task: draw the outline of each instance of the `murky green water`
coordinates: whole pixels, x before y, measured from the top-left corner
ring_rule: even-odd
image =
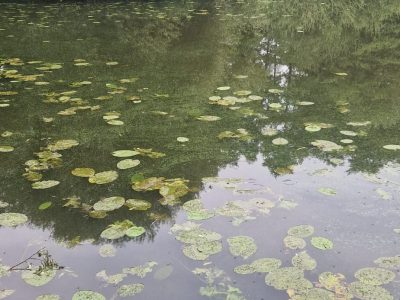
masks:
[[[37,4],[0,3],[0,166],[1,170],[0,203],[0,299],[72,299],[104,299],[99,297],[79,298],[83,291],[93,291],[109,299],[291,299],[295,300],[332,299],[400,299],[400,105],[400,28],[400,4],[395,0],[381,1],[255,1],[217,1],[124,2]],[[43,255],[8,270],[40,250]]]

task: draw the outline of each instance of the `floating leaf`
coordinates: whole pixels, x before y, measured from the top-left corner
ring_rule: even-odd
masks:
[[[56,270],[50,269],[45,269],[40,271],[37,269],[33,270],[26,270],[22,271],[21,278],[28,284],[36,287],[45,285],[49,282],[54,278],[56,274]]]
[[[318,189],[319,192],[323,194],[328,196],[332,196],[336,195],[336,191],[334,189],[326,187],[325,187]]]
[[[355,132],[353,131],[343,130],[339,132],[342,134],[348,136],[355,136],[359,135]]]
[[[112,211],[117,209],[121,207],[125,204],[125,199],[122,197],[117,196],[113,196],[113,197],[104,198],[97,202],[93,205],[93,209],[99,211]]]
[[[190,141],[189,140],[189,138],[183,137],[178,137],[177,140],[178,142],[183,143]]]
[[[243,265],[241,265],[234,268],[234,272],[238,274],[246,275],[247,274],[251,274],[255,272],[256,272],[254,266],[247,264]]]
[[[257,247],[255,243],[253,238],[246,236],[234,236],[236,237],[231,237],[227,239],[229,246],[230,253],[235,256],[240,256],[246,259],[252,255],[257,251]]]
[[[28,220],[27,216],[23,214],[17,213],[1,213],[0,216],[0,226],[12,227],[20,225],[26,223]]]
[[[106,298],[102,295],[96,292],[90,291],[80,291],[78,292],[77,292],[73,295],[72,300],[106,300]]]
[[[110,183],[114,181],[118,178],[118,173],[115,171],[106,171],[98,173],[97,173],[93,176],[89,177],[88,181],[90,182],[88,183],[101,184],[105,184]]]
[[[222,91],[230,90],[230,87],[228,86],[220,86],[222,87],[218,87],[217,90]]]
[[[284,91],[280,89],[269,89],[268,92],[274,94],[282,94]]]
[[[1,152],[5,153],[14,151],[14,147],[5,145],[0,145],[0,154]]]
[[[316,248],[322,250],[328,250],[333,248],[333,243],[329,240],[323,237],[312,237],[311,242],[312,245]]]
[[[321,130],[321,127],[317,126],[319,125],[312,124],[305,127],[305,129],[306,131],[311,132],[317,132]]]
[[[111,224],[106,229],[102,231],[101,236],[102,238],[109,239],[111,240],[120,238],[124,236],[125,236],[127,230],[132,227],[135,226],[132,222],[128,220],[123,220],[125,221],[118,221]]]
[[[354,276],[362,283],[370,285],[381,285],[386,284],[394,280],[396,276],[397,275],[393,272],[385,269],[379,268],[364,268],[357,271]]]
[[[4,289],[0,290],[0,299],[3,299],[11,295],[15,292],[15,290],[7,289]]]
[[[146,263],[146,264],[128,268],[124,268],[123,271],[123,273],[129,274],[137,276],[141,278],[144,278],[148,273],[152,272],[154,267],[158,265],[158,263],[154,261],[150,261]]]
[[[43,202],[43,203],[39,205],[38,209],[40,210],[44,210],[47,209],[52,206],[52,202],[50,201],[46,201],[48,202]]]
[[[316,268],[317,264],[316,260],[310,257],[306,251],[302,251],[294,256],[292,259],[292,265],[302,270],[312,270]]]
[[[308,237],[312,235],[314,232],[314,227],[310,225],[299,225],[289,228],[288,232],[288,235],[297,237],[302,238]]]
[[[383,268],[388,268],[395,269],[400,268],[400,256],[394,256],[392,257],[381,257],[375,260],[374,263]]]
[[[335,294],[329,291],[323,289],[317,288],[312,288],[310,289],[304,290],[297,294],[291,297],[291,300],[334,300],[338,299]],[[342,298],[345,299],[347,298]]]
[[[144,200],[134,199],[130,199],[126,200],[125,204],[129,209],[130,210],[135,210],[144,211],[150,209],[152,205],[150,202]]]
[[[75,140],[71,140],[67,139],[69,140],[59,140],[48,145],[47,148],[48,150],[53,151],[66,150],[76,146],[79,145],[79,142]]]
[[[297,249],[301,249],[305,248],[306,244],[305,240],[299,237],[292,236],[288,235],[290,236],[286,236],[283,241],[286,247],[290,249],[296,250]]]
[[[95,175],[95,170],[91,168],[76,168],[71,171],[72,175],[79,177],[90,177],[94,175]]]
[[[379,286],[376,286],[367,284],[360,282],[352,282],[349,287],[349,291],[356,297],[363,300],[394,300],[394,298],[390,293],[390,292],[383,288]]]
[[[117,150],[112,153],[113,156],[116,157],[122,158],[134,156],[140,154],[138,151],[130,150]]]
[[[286,145],[288,144],[288,140],[287,140],[283,138],[277,138],[272,140],[272,144],[277,145]]]
[[[46,181],[39,181],[32,183],[32,188],[35,189],[45,189],[53,187],[58,185],[61,183],[58,181],[52,180],[48,180]]]
[[[129,237],[134,238],[132,237],[137,237],[145,233],[146,232],[145,228],[138,226],[133,226],[131,227],[125,231],[125,235],[127,235]]]
[[[123,285],[119,287],[118,291],[118,295],[121,297],[126,297],[133,296],[140,293],[144,290],[144,285],[139,283],[134,283],[136,284]]]
[[[292,289],[296,291],[305,291],[313,287],[311,282],[304,278],[304,274],[303,271],[295,267],[285,267],[287,268],[282,268],[271,271],[270,273],[266,275],[265,280],[266,284],[274,287],[279,290],[285,290]]]
[[[205,260],[211,255],[218,253],[222,251],[222,243],[219,241],[211,241],[209,242],[204,242],[196,244],[190,245],[185,246],[183,249],[183,254],[188,257],[194,260]]]
[[[197,117],[197,120],[210,122],[215,121],[217,121],[221,119],[221,118],[217,116],[205,115],[203,116],[201,116]]]
[[[127,169],[135,167],[139,165],[140,163],[140,161],[138,160],[128,159],[124,159],[126,160],[122,160],[117,163],[117,168],[120,169]]]
[[[262,258],[256,260],[251,263],[251,266],[254,268],[255,272],[267,273],[277,269],[281,266],[282,262],[278,259],[274,258]]]
[[[140,180],[136,180],[133,182],[132,189],[136,191],[148,191],[157,190],[161,188],[163,186],[165,178],[163,177],[151,177],[149,178]]]
[[[325,152],[330,152],[340,150],[344,149],[343,148],[343,147],[333,142],[324,140],[316,140],[310,143],[312,144],[312,145],[320,149]]]
[[[384,200],[392,200],[393,198],[392,194],[391,194],[388,192],[380,188],[379,188],[374,191]]]

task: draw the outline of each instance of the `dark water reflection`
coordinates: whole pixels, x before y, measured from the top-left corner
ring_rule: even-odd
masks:
[[[108,299],[117,299],[115,285],[104,286],[94,275],[104,269],[110,274],[120,273],[123,267],[138,265],[150,260],[175,268],[172,275],[163,281],[157,281],[151,274],[144,278],[127,277],[122,283],[142,282],[146,287],[137,299],[200,299],[199,288],[205,284],[190,271],[203,265],[182,255],[182,246],[169,232],[171,225],[185,222],[186,215],[179,206],[160,205],[158,192],[141,193],[131,190],[130,179],[135,172],[143,173],[145,177],[188,178],[191,192],[182,198],[182,202],[199,197],[207,208],[214,209],[231,200],[246,200],[256,197],[268,198],[277,204],[269,213],[235,227],[229,218],[218,216],[203,222],[203,227],[222,233],[224,251],[210,257],[210,261],[226,273],[247,299],[288,299],[287,293],[265,285],[264,274],[240,275],[234,273],[232,268],[245,262],[229,253],[226,238],[235,235],[248,235],[255,239],[258,249],[254,258],[273,257],[281,259],[284,266],[290,266],[292,256],[299,251],[289,250],[281,243],[289,227],[308,223],[315,227],[316,235],[328,237],[335,245],[332,251],[320,251],[307,244],[307,252],[319,262],[316,270],[306,272],[306,278],[314,282],[323,271],[342,272],[349,282],[355,281],[353,275],[359,268],[371,266],[378,257],[400,255],[399,236],[393,230],[399,227],[399,151],[384,150],[383,145],[400,144],[399,24],[400,4],[395,1],[350,1],[342,0],[323,3],[290,1],[258,1],[238,2],[212,1],[64,3],[0,3],[0,59],[19,58],[23,63],[3,62],[4,70],[0,79],[0,91],[17,91],[18,95],[0,96],[0,103],[11,105],[0,109],[0,132],[11,131],[14,135],[0,138],[0,144],[16,147],[12,153],[0,153],[1,180],[0,199],[11,204],[1,212],[19,212],[28,215],[30,225],[0,229],[1,260],[3,264],[12,265],[42,247],[46,247],[58,262],[78,275],[66,274],[42,287],[34,288],[25,284],[17,273],[1,278],[0,289],[16,289],[10,299],[33,299],[40,294],[53,293],[69,299],[77,289],[90,289],[101,292]],[[62,182],[58,187],[36,192],[23,176],[24,163],[51,140],[76,139],[80,146],[62,152],[63,165],[43,173],[46,180],[53,179]],[[91,167],[97,171],[114,170],[119,159],[110,155],[114,150],[135,148],[149,148],[166,153],[165,157],[157,159],[139,157],[141,164],[134,169],[118,171],[118,180],[106,185],[91,185],[84,179],[72,176],[69,171],[77,167]],[[65,197],[78,196],[84,204],[91,205],[103,197],[116,196],[149,200],[153,205],[150,212],[135,212],[122,208],[101,219],[90,218],[82,210],[63,207]],[[98,255],[99,246],[108,242],[99,235],[110,223],[127,218],[146,229],[146,234],[134,239],[122,238],[111,243],[117,248],[117,257],[103,258]],[[74,103],[45,103],[47,93],[77,90],[75,96],[87,101],[81,105],[100,106],[99,110],[82,110],[70,116],[56,114]],[[208,97],[214,95],[226,96],[237,90],[249,90],[264,100],[234,104],[240,109],[208,104]],[[204,183],[203,177],[241,178],[246,182],[234,190]],[[23,74],[44,74],[36,80],[50,83],[36,86],[33,82],[14,82],[3,73],[14,69]],[[245,128],[253,138],[249,141],[216,138],[222,131],[233,131]],[[328,140],[344,146],[340,151],[324,152],[310,144],[316,140]],[[124,126],[109,126],[101,117],[110,110],[120,112]],[[271,143],[274,137],[265,136],[265,128],[276,129],[279,137],[288,139],[288,145],[276,146]],[[51,71],[37,71],[38,65],[27,62],[39,60],[48,63],[60,63],[63,68]],[[306,122],[326,123],[333,126],[317,132],[304,131]],[[93,99],[113,91],[106,84],[127,87],[122,93],[114,93],[111,100]],[[400,296],[400,287],[396,281],[385,286],[397,300]],[[221,121],[202,122],[195,119],[201,115],[220,115]],[[291,199],[297,206],[289,210],[278,207],[282,199]],[[336,196],[329,197],[317,192],[322,186],[336,190]],[[37,208],[43,201],[53,201],[53,207],[43,211]],[[121,84],[119,79],[139,77],[135,83]],[[86,60],[91,66],[76,67],[76,59]],[[74,88],[70,84],[89,80],[90,84]],[[138,105],[126,99],[138,95],[142,101]],[[348,123],[369,121],[367,126],[354,127]],[[270,109],[269,103],[281,103],[281,110]],[[344,136],[342,130],[356,131],[357,136]],[[353,139],[353,145],[340,144],[341,139]],[[219,86],[231,86],[231,91],[216,91]],[[176,137],[188,137],[190,142],[178,143]],[[298,105],[300,101],[314,102],[311,106]],[[50,123],[42,122],[44,117],[55,119]],[[248,189],[254,193],[239,193],[239,189]],[[383,189],[388,200],[381,199]],[[105,65],[116,60],[119,65]],[[237,75],[248,76],[240,80]]]

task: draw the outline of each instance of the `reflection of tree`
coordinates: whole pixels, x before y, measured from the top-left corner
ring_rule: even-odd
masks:
[[[17,145],[15,155],[6,156],[0,163],[5,172],[0,175],[2,180],[1,197],[13,204],[13,210],[28,214],[33,224],[52,229],[55,239],[97,238],[106,226],[117,220],[130,219],[137,225],[144,226],[151,240],[164,220],[157,220],[149,214],[137,213],[123,209],[110,213],[106,219],[92,219],[78,209],[62,208],[63,198],[75,195],[80,197],[83,203],[92,204],[102,197],[115,196],[147,199],[153,203],[152,213],[173,218],[177,209],[160,205],[157,193],[136,193],[129,187],[130,176],[137,171],[121,171],[119,180],[107,186],[91,186],[84,180],[70,175],[70,170],[76,167],[93,167],[97,171],[114,170],[118,160],[111,156],[112,150],[146,147],[167,153],[166,157],[156,160],[140,158],[141,164],[136,170],[146,176],[183,177],[189,179],[191,188],[200,189],[202,177],[215,176],[220,168],[228,164],[235,164],[241,155],[253,162],[260,151],[271,172],[276,168],[299,164],[310,155],[328,162],[331,157],[348,158],[351,164],[351,171],[375,172],[387,162],[398,159],[394,155],[382,149],[382,145],[392,143],[399,133],[398,83],[399,71],[396,67],[399,62],[396,20],[400,13],[400,4],[394,1],[332,1],[322,5],[316,2],[294,1],[270,2],[266,8],[265,1],[246,4],[216,1],[221,7],[217,10],[209,3],[205,4],[214,14],[188,17],[188,10],[193,6],[180,3],[168,10],[161,4],[146,4],[130,7],[124,4],[87,6],[67,5],[56,12],[49,11],[46,20],[38,18],[36,23],[62,24],[60,28],[34,29],[18,24],[18,42],[33,45],[28,49],[17,48],[17,41],[0,45],[0,49],[9,56],[19,56],[25,60],[34,59],[64,62],[63,69],[47,74],[43,79],[56,82],[52,86],[22,91],[14,108],[5,115],[1,130],[11,130],[17,132],[9,140]],[[79,147],[63,152],[64,167],[46,172],[45,179],[59,179],[62,185],[52,190],[40,192],[32,191],[28,183],[21,178],[24,162],[45,145],[48,137],[53,139],[74,138],[80,142]],[[256,94],[268,96],[266,101],[281,102],[285,108],[279,112],[266,110],[267,105],[254,102],[243,105],[248,111],[233,111],[225,107],[207,104],[207,99],[218,86],[228,84],[234,89],[250,89]],[[77,88],[77,95],[92,105],[101,105],[101,110],[63,117],[55,114],[71,104],[44,104],[39,93],[70,90],[68,83],[89,79],[94,83],[86,88]],[[338,141],[342,138],[338,130],[347,129],[346,121],[372,121],[371,127],[361,128],[369,135],[357,138],[357,150],[334,154],[324,153],[311,147],[310,142],[317,138]],[[92,98],[107,94],[106,83],[119,84],[119,79],[140,76],[138,82],[127,86],[127,93],[114,95],[113,100],[100,102]],[[277,147],[271,144],[271,138],[260,135],[264,125],[281,128],[281,135],[290,141],[289,146]],[[217,139],[219,132],[246,128],[254,139],[249,142]],[[125,125],[121,127],[107,126],[100,116],[107,111],[120,111]],[[304,131],[304,122],[325,122],[337,126],[312,135]],[[222,117],[221,121],[206,123],[194,119],[200,115],[217,115]],[[77,69],[71,61],[81,57],[94,65],[90,67]],[[337,101],[348,102],[350,112],[344,115],[337,111]],[[54,206],[46,211],[38,211],[38,204],[53,200]],[[125,100],[131,95],[140,95],[142,103],[135,105]],[[41,122],[42,116],[57,116],[53,126]],[[47,48],[34,40],[57,41],[57,46]],[[105,67],[104,61],[119,60],[120,68]],[[285,92],[280,96],[268,94],[269,88],[282,88]],[[297,107],[296,101],[314,101],[314,107]],[[190,142],[182,145],[175,141],[178,136],[188,137]],[[233,78],[235,74],[250,75],[244,82]],[[88,20],[87,15],[104,22],[96,25]],[[346,72],[350,75],[344,78],[333,75],[334,72]],[[152,111],[166,111],[168,115],[158,115]],[[27,73],[34,70],[31,66],[23,66]],[[169,94],[169,98],[157,97],[156,94]],[[196,197],[193,192],[183,200]]]

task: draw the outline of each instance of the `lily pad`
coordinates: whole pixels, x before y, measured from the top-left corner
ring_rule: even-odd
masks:
[[[333,248],[333,244],[330,240],[323,237],[312,237],[311,242],[312,245],[316,248],[322,250],[329,250]]]
[[[89,177],[88,181],[90,182],[88,183],[101,184],[105,184],[110,183],[114,181],[118,178],[118,173],[115,171],[106,171],[98,173],[97,173],[93,176]]]
[[[136,167],[137,166],[140,164],[140,160],[136,159],[128,159],[130,158],[122,160],[117,163],[117,168],[121,170],[124,170]]]
[[[106,299],[102,294],[92,291],[81,291],[77,292],[73,295],[72,300],[106,300]]]
[[[45,210],[52,206],[52,202],[50,201],[46,201],[48,202],[43,202],[43,203],[39,205],[38,209],[41,210]]]
[[[119,287],[118,291],[118,295],[121,297],[126,297],[133,296],[140,293],[144,290],[144,285],[140,283],[134,283],[136,284],[123,285]]]
[[[138,226],[133,226],[126,230],[125,235],[127,235],[129,237],[137,237],[145,233],[146,232],[145,228]]]
[[[341,150],[343,149],[343,147],[333,142],[325,140],[316,140],[310,143],[316,147],[325,152],[329,152]]]
[[[32,188],[35,189],[45,189],[50,188],[56,186],[60,184],[60,182],[55,180],[48,180],[46,181],[39,181],[32,183]]]
[[[272,140],[272,144],[277,145],[286,145],[288,144],[288,140],[287,140],[283,138],[277,138]]]
[[[66,150],[79,145],[79,142],[75,140],[69,139],[65,139],[67,140],[59,140],[52,143],[47,146],[47,149],[51,151],[53,151]]]
[[[158,265],[158,263],[154,261],[150,261],[146,263],[145,264],[133,267],[122,269],[123,273],[128,274],[134,275],[139,277],[142,278],[146,277],[147,274],[153,271],[154,267]]]
[[[283,241],[286,247],[290,249],[296,250],[297,249],[302,249],[306,247],[306,243],[305,240],[299,237],[292,236],[288,235],[290,236],[286,236]]]
[[[111,154],[115,157],[123,158],[127,157],[131,157],[139,154],[139,152],[134,150],[119,150],[115,151]]]
[[[299,225],[289,228],[288,232],[288,235],[297,237],[302,238],[308,237],[312,235],[314,232],[314,227],[310,225]]]
[[[116,196],[111,197],[105,198],[97,202],[93,205],[93,209],[99,211],[112,211],[117,209],[121,207],[125,204],[125,199],[122,197]]]
[[[309,132],[317,132],[321,130],[321,129],[322,128],[317,125],[311,124],[313,125],[309,125],[305,127],[305,130]]]
[[[53,294],[44,294],[46,295],[41,295],[35,298],[37,299],[34,300],[59,300],[61,299],[59,295]]]
[[[4,289],[0,290],[0,299],[3,299],[11,295],[15,292],[15,290],[7,289]]]
[[[144,200],[136,199],[129,199],[127,200],[126,200],[125,204],[128,208],[129,210],[133,210],[144,211],[150,209],[152,206],[153,205],[149,202]]]
[[[307,252],[306,251],[302,251],[294,256],[292,259],[292,265],[302,270],[312,270],[316,268],[317,264],[316,260],[309,256]]]
[[[305,291],[313,287],[313,285],[311,282],[304,278],[304,274],[303,271],[295,267],[285,267],[287,268],[282,268],[274,270],[265,276],[265,280],[266,284],[275,288],[279,290],[285,290],[292,289],[296,291]]]
[[[361,282],[365,284],[372,285],[381,285],[386,284],[394,280],[396,276],[397,275],[393,272],[385,269],[379,268],[365,268],[358,270],[355,274],[355,278],[356,278]]]
[[[381,257],[375,260],[374,263],[383,268],[388,268],[395,269],[400,268],[400,254],[399,256],[387,257]]]
[[[240,256],[246,259],[252,255],[257,251],[257,247],[255,243],[253,238],[246,236],[235,236],[227,239],[227,240],[229,247],[230,253],[235,256]]]
[[[362,300],[394,300],[394,298],[390,293],[390,292],[383,288],[379,286],[376,286],[367,284],[360,282],[352,282],[349,287],[349,291],[356,297]]]
[[[190,141],[189,140],[189,138],[185,137],[178,137],[177,140],[178,142],[183,143]]]
[[[394,144],[391,144],[383,146],[384,149],[389,150],[395,151],[400,150],[400,145]]]
[[[90,177],[94,175],[95,175],[95,170],[91,168],[76,168],[71,171],[72,175],[79,177]]]
[[[28,217],[26,215],[18,213],[1,213],[0,216],[0,226],[12,227],[20,225],[25,223],[28,221]]]
[[[217,90],[221,91],[225,91],[230,90],[230,87],[228,86],[220,86],[222,87],[217,87]]]
[[[37,268],[34,270],[26,270],[22,271],[21,278],[28,284],[36,287],[45,285],[49,282],[54,278],[56,274],[56,270],[50,269],[46,269],[42,271],[38,272]]]
[[[336,195],[336,191],[333,189],[328,187],[325,187],[318,189],[319,192],[323,194],[328,196],[332,196]]]
[[[183,248],[183,254],[188,257],[194,260],[206,260],[211,255],[218,253],[222,251],[222,243],[219,241],[212,241],[208,242],[204,242],[197,244],[188,245]]]
[[[14,147],[5,145],[0,145],[0,154],[1,152],[5,153],[14,151]]]
[[[203,116],[201,116],[197,117],[197,120],[210,122],[215,121],[217,121],[221,119],[221,118],[217,116],[205,115]]]
[[[311,288],[313,289],[308,289],[303,291],[299,294],[297,294],[291,297],[291,300],[335,300],[337,299],[335,293],[322,289],[318,288]],[[342,298],[345,299],[347,298]]]
[[[241,265],[234,268],[234,272],[238,274],[244,275],[248,274],[252,274],[252,273],[256,272],[254,266],[247,264],[243,265]]]
[[[281,266],[282,263],[281,260],[274,258],[262,258],[256,260],[251,263],[251,266],[254,268],[255,272],[267,273],[277,269]]]

